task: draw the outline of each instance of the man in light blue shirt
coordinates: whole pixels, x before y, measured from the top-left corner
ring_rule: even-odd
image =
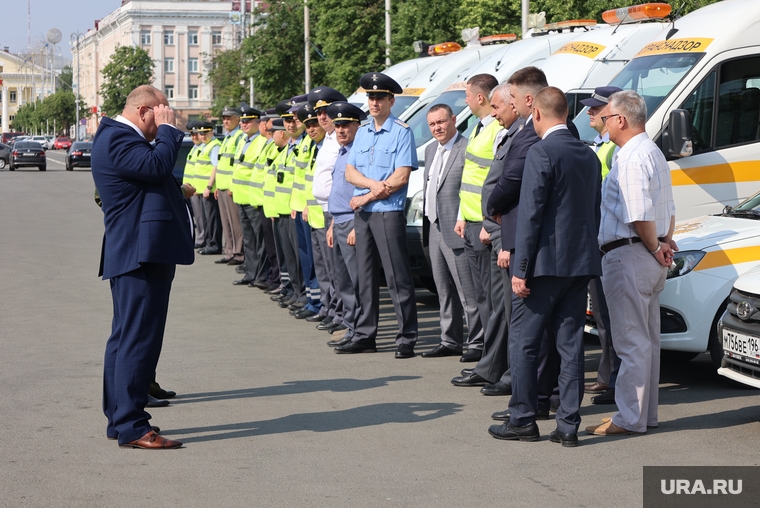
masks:
[[[367,91],[371,122],[358,130],[346,167],[346,180],[357,188],[350,204],[356,212],[354,223],[358,272],[366,276],[360,277],[358,294],[361,307],[354,336],[350,343],[335,348],[337,353],[375,352],[379,313],[379,260],[385,272],[388,289],[399,324],[396,340],[397,347],[396,358],[413,358],[418,331],[416,306],[406,238],[406,219],[404,213],[409,175],[418,166],[414,137],[408,125],[391,114],[395,94],[403,93],[402,87],[391,78],[381,73],[367,73],[360,80],[360,86]]]

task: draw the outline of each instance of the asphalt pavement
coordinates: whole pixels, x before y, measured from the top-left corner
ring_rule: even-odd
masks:
[[[0,506],[123,507],[295,506],[366,507],[532,506],[537,507],[642,506],[642,465],[758,465],[760,392],[731,383],[713,373],[706,354],[686,364],[663,365],[660,392],[660,427],[641,436],[610,438],[581,435],[579,448],[567,449],[548,441],[554,421],[538,421],[542,437],[537,443],[501,442],[487,434],[491,413],[507,408],[507,397],[483,397],[476,388],[456,388],[449,382],[465,365],[455,358],[395,360],[395,316],[384,292],[377,354],[337,355],[325,344],[331,337],[274,305],[260,290],[231,285],[238,276],[231,267],[212,263],[217,257],[198,256],[194,265],[177,268],[157,381],[178,394],[169,407],[150,410],[163,435],[185,442],[183,449],[163,451],[125,450],[105,437],[106,420],[101,411],[102,361],[112,315],[109,285],[97,277],[103,227],[89,170],[64,171],[63,152],[50,151],[47,172],[27,168],[0,174],[0,326]],[[419,354],[438,343],[437,298],[421,288],[417,293],[420,327]],[[592,406],[589,394],[584,399],[582,428],[612,414],[614,406]],[[585,378],[593,381],[599,357],[598,342],[588,339]]]

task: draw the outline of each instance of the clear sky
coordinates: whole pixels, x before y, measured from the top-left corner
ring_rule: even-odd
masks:
[[[68,59],[72,59],[69,44],[70,35],[77,31],[84,33],[89,29],[94,27],[94,20],[101,19],[121,6],[121,0],[1,0],[3,22],[0,31],[0,48],[8,46],[11,52],[18,53],[26,51],[29,32],[33,44],[46,39],[47,32],[52,28],[58,28],[62,33],[62,39],[58,46],[63,56]],[[28,8],[31,4],[31,29],[28,33]]]

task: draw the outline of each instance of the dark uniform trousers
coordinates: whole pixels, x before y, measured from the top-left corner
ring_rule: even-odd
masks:
[[[311,236],[311,228],[308,223],[302,219],[302,212],[296,212],[296,219],[293,219],[296,238],[297,253],[300,269],[301,278],[303,286],[303,292],[299,297],[299,301],[311,305],[311,310],[318,312],[321,304],[319,300],[319,285],[314,268],[313,254]]]
[[[287,294],[291,296],[294,294],[294,289],[291,280],[290,281],[289,269],[284,252],[282,238],[285,233],[281,231],[283,226],[282,219],[280,216],[273,219],[273,233],[279,269],[279,275],[283,291]]]
[[[597,381],[601,383],[607,384],[610,388],[614,388],[621,361],[615,351],[611,336],[611,329],[609,312],[602,285],[602,281],[601,277],[595,277],[590,281],[588,289],[591,302],[592,310],[601,346],[602,352],[598,369]]]
[[[348,245],[347,238],[354,226],[354,219],[345,222],[334,224],[333,228],[334,248],[333,247],[335,276],[334,280],[336,289],[343,306],[342,318],[344,324],[348,329],[346,333],[347,337],[354,337],[357,318],[361,310],[361,303],[358,298],[359,290],[359,277],[357,265],[356,247]]]
[[[277,256],[277,251],[274,232],[274,221],[264,215],[262,207],[257,207],[261,215],[262,228],[263,234],[263,239],[267,260],[268,272],[266,275],[266,281],[270,284],[280,284],[280,268]]]
[[[208,198],[201,197],[203,206],[205,225],[205,248],[212,251],[217,251],[221,253],[222,249],[222,226],[220,216],[218,202],[211,192]]]
[[[418,326],[414,287],[410,265],[406,237],[406,221],[403,211],[383,212],[374,212],[358,211],[355,216],[354,225],[356,236],[357,265],[359,275],[359,300],[362,304],[353,341],[365,340],[376,341],[379,316],[379,262],[384,270],[388,289],[395,311],[399,327],[396,337],[396,344],[407,344],[414,347],[418,333]]]
[[[246,268],[244,279],[265,282],[268,268],[263,235],[263,226],[262,221],[263,215],[260,208],[249,205],[239,205],[240,221],[243,234],[243,240],[244,264]]]
[[[488,333],[491,310],[490,271],[491,247],[482,243],[479,238],[483,222],[474,222],[466,221],[465,226],[464,243],[475,291],[476,301],[481,318],[483,329]],[[483,346],[483,339],[468,343],[468,349],[481,350]]]
[[[206,232],[205,227],[205,214],[202,201],[203,199],[202,195],[196,194],[189,198],[192,207],[195,224],[195,248],[204,247],[206,244],[205,236]]]
[[[311,236],[314,270],[319,285],[321,306],[319,310],[321,315],[326,316],[330,316],[333,320],[338,322],[342,321],[343,305],[335,286],[335,273],[334,258],[332,249],[328,247],[326,235],[327,228],[311,229]],[[323,212],[325,225],[329,225],[332,220],[332,215],[327,212]]]
[[[304,281],[300,261],[298,254],[298,241],[295,220],[289,215],[282,214],[279,219],[279,231],[282,248],[283,257],[291,285],[293,290],[292,301],[305,301]]]

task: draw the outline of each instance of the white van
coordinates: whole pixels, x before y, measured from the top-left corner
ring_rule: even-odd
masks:
[[[677,20],[649,43],[620,72],[609,84],[625,89],[633,89],[645,98],[648,110],[647,133],[660,147],[669,161],[678,219],[682,220],[720,212],[725,205],[733,206],[754,193],[760,186],[758,163],[760,159],[760,2],[756,0],[724,0],[697,10]],[[586,117],[582,114],[575,120],[583,139],[594,139]]]

